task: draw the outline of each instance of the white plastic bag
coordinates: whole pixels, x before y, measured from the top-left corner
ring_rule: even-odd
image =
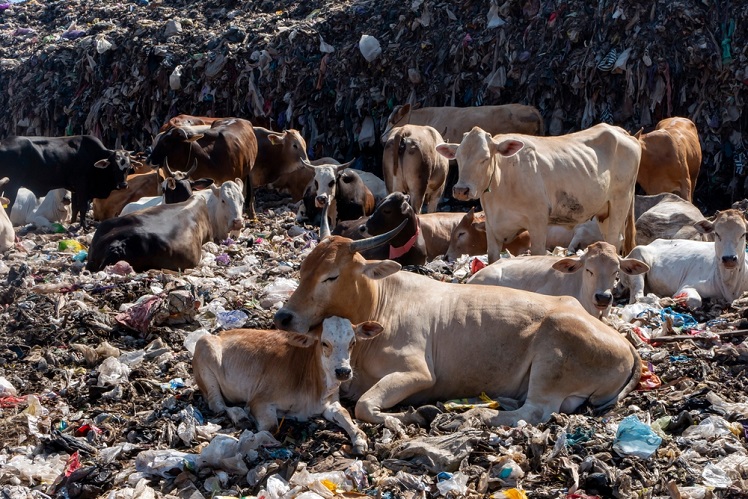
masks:
[[[381,46],[379,42],[375,37],[369,35],[363,34],[359,42],[359,48],[362,54],[367,61],[367,62],[371,62],[378,58],[381,54],[382,50]]]

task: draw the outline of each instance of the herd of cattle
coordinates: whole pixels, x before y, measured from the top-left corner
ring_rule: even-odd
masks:
[[[425,423],[425,412],[384,412],[399,404],[421,405],[485,392],[501,401],[502,411],[472,411],[490,425],[546,421],[553,412],[570,412],[586,404],[599,411],[610,407],[639,383],[641,361],[634,347],[601,320],[609,314],[615,290],[628,289],[633,303],[649,292],[675,297],[691,308],[707,297],[730,301],[748,289],[745,258],[746,221],[739,210],[721,212],[709,222],[691,202],[701,162],[701,150],[695,125],[686,118],[665,118],[651,133],[634,135],[606,123],[564,136],[545,137],[542,118],[535,107],[512,105],[471,108],[394,108],[382,138],[384,179],[352,169],[330,157],[309,161],[303,136],[294,130],[273,132],[237,118],[210,118],[181,115],[167,122],[144,157],[106,148],[96,137],[11,137],[0,142],[0,187],[11,218],[0,207],[0,253],[14,245],[13,225],[47,225],[77,216],[84,229],[90,200],[97,224],[86,267],[94,272],[124,259],[136,270],[193,268],[200,262],[202,245],[209,240],[221,241],[244,226],[243,211],[254,218],[254,190],[261,185],[288,193],[299,205],[297,220],[320,224],[320,242],[301,264],[299,287],[275,316],[276,328],[286,332],[235,330],[199,340],[193,363],[196,380],[214,412],[225,411],[236,424],[246,419],[244,411],[225,402],[244,404],[261,428],[274,427],[279,413],[303,417],[321,413],[347,430],[358,453],[367,450],[366,439],[338,401],[339,392],[356,401],[355,417],[367,422]],[[443,283],[414,273],[398,272],[402,265],[421,265],[441,255],[448,261],[464,255],[488,254],[489,265],[475,273],[467,284]],[[479,200],[484,212],[436,213],[453,159],[460,175],[451,193],[458,200]],[[569,249],[569,257],[545,255],[558,246]],[[523,256],[515,258],[501,258],[502,251]],[[634,195],[638,184],[648,195]]]

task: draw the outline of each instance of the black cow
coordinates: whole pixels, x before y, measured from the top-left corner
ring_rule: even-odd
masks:
[[[202,252],[202,245],[212,239],[212,232],[207,204],[201,197],[194,196],[188,200],[180,203],[159,205],[137,212],[103,221],[96,230],[89,250],[87,270],[98,271],[121,260],[127,261],[138,272],[154,269],[184,270],[195,267],[199,263]]]
[[[13,136],[0,141],[0,177],[7,176],[11,179],[5,191],[12,206],[19,188],[24,186],[38,196],[43,196],[51,189],[64,188],[74,192],[74,202],[72,212],[72,221],[79,213],[81,226],[86,227],[85,217],[89,201],[94,198],[107,198],[113,189],[122,189],[127,187],[126,177],[132,168],[128,151],[107,149],[98,138],[90,135],[64,137],[33,137]]]
[[[382,201],[364,224],[360,226],[360,232],[367,237],[383,234],[398,227],[403,221],[407,221],[405,227],[390,241],[389,245],[377,249],[383,254],[377,254],[377,259],[391,259],[403,265],[422,265],[426,264],[427,254],[425,240],[421,231],[418,218],[410,203],[410,197],[400,192],[393,192]]]

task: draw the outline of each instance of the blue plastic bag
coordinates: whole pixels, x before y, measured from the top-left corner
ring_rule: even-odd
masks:
[[[619,425],[615,440],[613,444],[613,449],[621,456],[633,456],[645,459],[649,458],[658,448],[662,442],[662,438],[657,435],[649,426],[641,422],[634,414],[623,419]]]

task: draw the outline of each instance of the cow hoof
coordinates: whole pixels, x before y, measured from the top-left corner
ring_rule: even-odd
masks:
[[[365,455],[368,451],[368,444],[365,435],[361,435],[352,442],[352,454],[359,456]]]
[[[439,408],[433,405],[427,405],[418,408],[416,412],[423,420],[421,426],[425,427],[429,427],[435,418],[443,413]]]
[[[252,425],[250,420],[247,414],[242,408],[238,407],[226,407],[226,412],[229,418],[236,427],[240,429],[249,429]]]

